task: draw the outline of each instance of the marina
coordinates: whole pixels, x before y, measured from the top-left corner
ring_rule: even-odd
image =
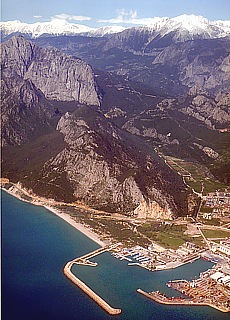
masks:
[[[114,248],[114,252],[112,254],[114,257],[120,260],[127,260],[129,266],[139,266],[152,271],[173,269],[188,263],[191,263],[201,258],[202,254],[207,250],[195,247],[192,243],[187,243],[183,246],[181,246],[178,250],[166,249],[156,244],[152,243],[148,248],[144,248],[138,245],[134,247],[130,248],[124,248],[120,243]]]

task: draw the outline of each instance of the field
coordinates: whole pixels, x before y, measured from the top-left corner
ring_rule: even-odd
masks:
[[[186,229],[188,228],[184,225],[180,225],[172,223],[174,222],[167,223],[163,223],[149,222],[151,223],[146,223],[141,225],[138,227],[138,231],[142,234],[146,235],[148,238],[162,246],[166,248],[178,249],[181,245],[187,241],[192,242],[198,245],[202,245],[203,243],[202,239],[199,237],[193,237],[185,234]]]
[[[208,238],[221,238],[230,237],[230,229],[229,231],[217,230],[208,230],[208,229],[206,230],[202,229],[202,231],[205,237]]]
[[[176,158],[168,156],[164,156],[165,159],[168,165],[175,170],[182,176],[184,177],[184,181],[195,191],[199,193],[203,192],[203,196],[210,192],[212,192],[218,190],[225,190],[228,186],[214,179],[214,177],[211,177],[206,167],[200,164],[193,162],[191,162]]]

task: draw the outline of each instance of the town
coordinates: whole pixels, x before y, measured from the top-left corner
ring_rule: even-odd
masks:
[[[204,219],[210,220],[213,218],[218,218],[223,217],[229,214],[230,214],[230,193],[226,192],[225,192],[215,191],[217,192],[212,192],[207,194],[207,195],[202,196],[202,200],[201,215],[202,215]]]

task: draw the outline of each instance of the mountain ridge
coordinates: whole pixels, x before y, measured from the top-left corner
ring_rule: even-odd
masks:
[[[169,17],[160,18],[156,17],[152,19],[149,25],[144,25],[133,28],[139,29],[143,29],[151,34],[161,35],[162,37],[172,32],[176,31],[177,35],[174,36],[176,41],[182,41],[195,39],[199,36],[205,39],[212,38],[219,38],[228,36],[230,33],[230,20],[217,20],[212,21],[201,16],[189,15],[183,15],[173,18],[167,18]],[[3,38],[16,33],[19,33],[35,38],[45,35],[51,35],[55,36],[60,35],[82,35],[94,37],[97,36],[101,37],[119,33],[125,30],[133,29],[132,28],[115,25],[98,28],[93,28],[80,24],[70,23],[63,19],[53,19],[49,22],[23,23],[17,20],[13,21],[1,22],[0,27],[1,27]]]
[[[18,36],[11,39],[1,45],[3,54],[1,55],[3,96],[2,103],[2,116],[3,120],[2,133],[5,143],[3,149],[2,167],[3,175],[14,182],[21,182],[23,186],[37,194],[45,197],[69,202],[80,201],[94,208],[112,213],[119,212],[129,215],[136,215],[146,217],[162,217],[170,219],[178,215],[186,215],[188,210],[188,189],[181,177],[165,164],[152,147],[139,138],[120,128],[102,113],[93,72],[90,67],[79,59],[73,58],[61,53],[56,49],[39,48],[30,41]],[[68,71],[65,64],[66,58],[70,69],[75,71],[72,75],[74,84],[87,73],[89,82],[87,88],[88,93],[93,86],[92,98],[86,95],[85,103],[79,101],[78,96],[72,101],[68,99],[62,86],[59,82],[67,83],[63,77],[63,70]],[[49,95],[52,90],[52,82],[54,82],[59,96]],[[64,101],[59,101],[61,97],[65,97]],[[73,105],[70,109],[69,105],[70,101]],[[51,79],[51,83],[46,80]]]
[[[10,47],[3,62],[4,115],[6,124],[2,133],[7,136],[3,162],[4,172],[40,195],[65,201],[81,201],[92,207],[109,212],[119,212],[140,217],[170,218],[194,212],[198,199],[189,200],[191,191],[184,183],[182,177],[176,174],[156,153],[187,159],[206,166],[205,179],[216,177],[227,183],[229,179],[228,165],[229,161],[227,149],[229,117],[229,37],[210,39],[210,32],[200,38],[187,40],[188,31],[182,39],[176,27],[181,25],[181,21],[176,21],[175,28],[168,33],[162,32],[162,26],[157,26],[161,33],[141,27],[129,29],[108,37],[68,36],[39,37],[30,42],[17,36],[21,49],[15,45],[15,37],[1,45]],[[78,93],[87,80],[86,92],[82,95]],[[193,36],[194,26],[189,26]],[[221,33],[215,28],[215,36]],[[29,152],[30,147],[33,151],[33,157]],[[44,48],[39,48],[39,42]],[[67,54],[63,55],[57,49]],[[47,138],[51,141],[43,142]]]
[[[10,143],[15,144],[26,142],[32,134],[42,127],[46,130],[51,130],[52,122],[55,122],[59,112],[55,104],[59,101],[65,100],[67,104],[70,102],[90,104],[100,106],[100,99],[98,90],[91,67],[81,60],[63,54],[56,49],[50,50],[43,48],[39,48],[30,41],[20,36],[12,38],[1,45],[1,69],[2,73],[1,82],[1,91],[2,133],[2,144]],[[52,100],[56,102],[50,102]]]

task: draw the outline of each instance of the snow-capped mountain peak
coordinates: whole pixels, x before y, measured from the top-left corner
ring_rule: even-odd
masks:
[[[106,26],[99,28],[89,32],[89,36],[100,36],[98,37],[102,36],[118,33],[123,31],[128,28],[126,28],[122,26]]]
[[[203,16],[189,15],[184,14],[174,18],[154,18],[149,25],[144,27],[153,32],[158,32],[162,36],[163,36],[171,32],[176,32],[175,39],[179,41],[193,39],[197,37],[206,38],[218,38],[228,36],[230,35],[230,21],[211,21],[204,17]]]
[[[151,18],[149,24],[141,27],[151,32],[157,33],[162,36],[166,35],[171,32],[175,33],[174,39],[177,41],[183,41],[200,37],[204,39],[209,38],[218,38],[228,36],[230,35],[230,21],[211,21],[201,16],[191,15],[185,15],[187,14],[172,18],[165,17],[161,18],[158,17]],[[100,37],[121,32],[128,28],[121,26],[108,26],[100,28],[93,28],[80,24],[71,23],[63,19],[55,18],[48,22],[38,22],[31,24],[27,23],[23,23],[17,20],[5,22],[1,22],[0,25],[2,32],[2,36],[6,37],[16,33],[24,34],[32,38],[36,38],[46,34],[53,36],[62,35],[85,35],[93,37]]]
[[[96,29],[88,27],[83,25],[70,23],[65,20],[59,19],[53,19],[48,22],[38,22],[31,24],[23,23],[17,20],[15,21],[2,22],[0,25],[2,31],[4,35],[8,35],[12,33],[20,33],[29,35],[33,38],[36,38],[44,34],[57,35],[71,35],[78,34],[95,31]]]
[[[55,18],[48,22],[38,22],[31,24],[27,23],[23,23],[17,20],[13,21],[1,22],[0,25],[3,35],[3,36],[7,36],[11,34],[19,33],[23,34],[28,35],[32,38],[36,38],[41,36],[47,34],[55,36],[60,35],[80,35],[95,36],[100,37],[109,34],[117,33],[122,31],[127,28],[120,26],[108,26],[100,28],[91,28],[87,26],[80,24],[71,23],[63,19]]]
[[[205,29],[209,25],[209,21],[208,19],[201,16],[192,15],[188,15],[184,14],[185,15],[181,15],[172,19],[171,19],[174,24],[175,22],[175,27],[177,24],[179,25],[183,28],[191,32],[195,32],[193,31],[198,29],[196,28]]]

